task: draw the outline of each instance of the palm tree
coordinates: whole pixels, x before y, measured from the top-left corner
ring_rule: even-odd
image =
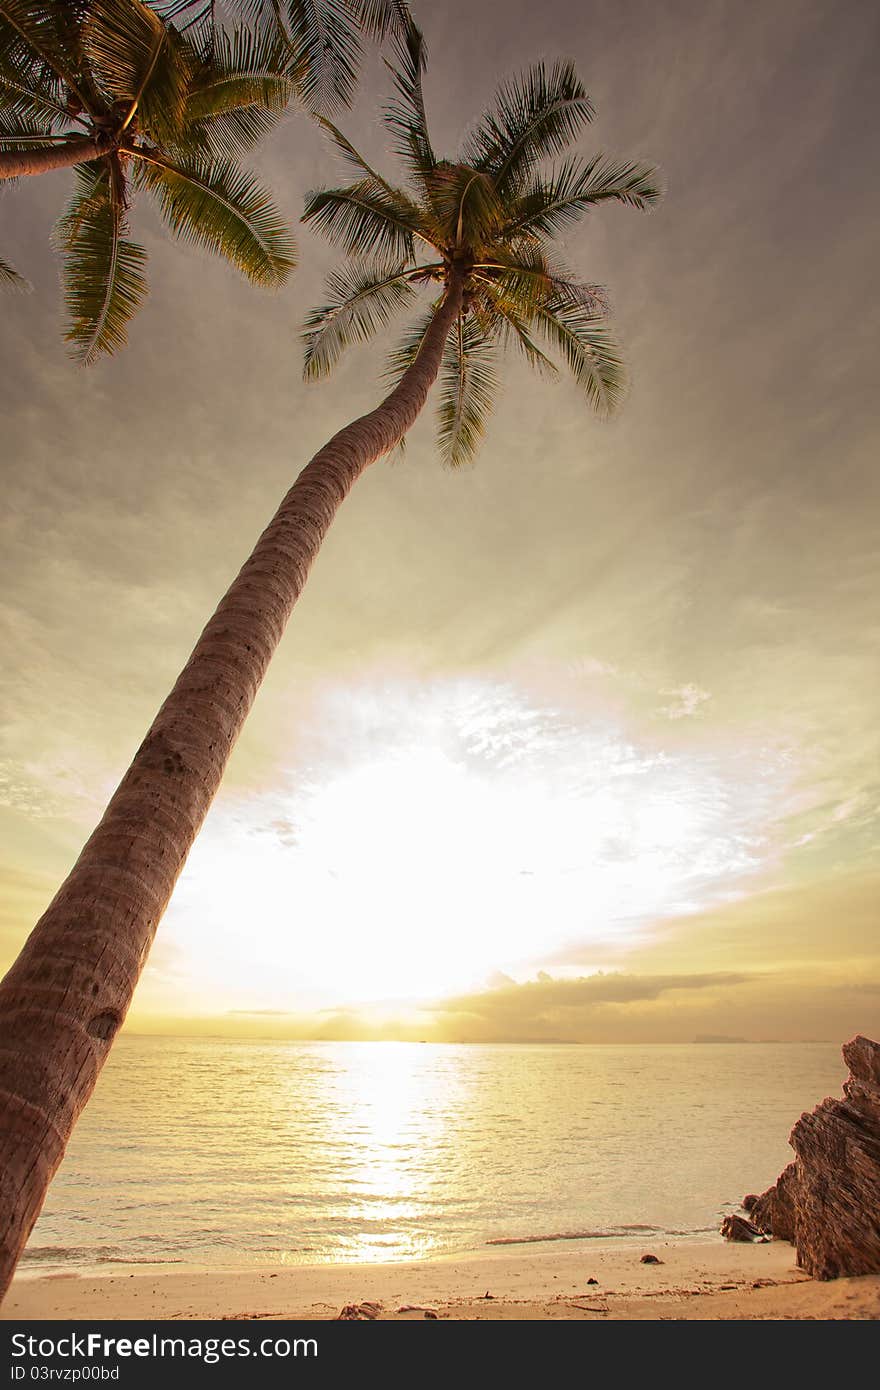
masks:
[[[280,117],[294,89],[288,67],[279,60],[277,44],[246,29],[215,34],[209,54],[204,43],[183,35],[140,0],[0,0],[0,179],[76,165],[74,194],[53,235],[63,256],[68,339],[76,356],[87,365],[125,345],[128,324],[146,295],[145,249],[129,237],[128,216],[133,191],[150,193],[171,230],[182,239],[224,256],[254,283],[274,288],[284,283],[295,262],[291,235],[266,190],[238,161]]]
[[[500,90],[494,109],[474,128],[457,163],[436,158],[429,138],[422,94],[423,46],[412,27],[397,42],[396,97],[384,117],[413,184],[406,192],[383,180],[332,125],[327,127],[334,142],[361,175],[353,185],[312,195],[305,215],[355,255],[354,268],[333,277],[331,302],[311,316],[306,339],[306,375],[325,372],[348,341],[364,339],[425,285],[440,292],[395,356],[399,381],[377,408],[340,430],[302,471],[211,619],[78,860],[0,987],[0,1208],[8,1215],[0,1239],[0,1290],[7,1284],[72,1130],[124,1018],[162,913],[221,779],[227,760],[320,545],[341,503],[366,467],[399,443],[416,419],[441,368],[440,445],[451,464],[470,457],[481,431],[495,378],[493,355],[498,344],[514,343],[536,367],[550,366],[533,333],[559,352],[591,403],[606,411],[620,394],[621,361],[608,333],[599,290],[579,284],[548,258],[549,238],[596,203],[612,199],[643,208],[658,196],[652,172],[639,165],[569,158],[541,176],[541,160],[560,153],[593,115],[590,101],[570,65],[538,66]]]
[[[274,288],[283,284],[294,265],[293,241],[268,192],[238,162],[277,122],[295,92],[310,109],[323,101],[326,111],[351,99],[359,59],[361,31],[381,37],[400,24],[407,7],[399,0],[289,0],[285,11],[272,0],[241,0],[227,9],[252,23],[230,28],[221,23],[212,0],[170,0],[152,5],[136,0],[0,0],[0,181],[76,166],[76,192],[54,235],[63,257],[70,340],[74,354],[87,365],[125,345],[128,323],[146,296],[145,250],[128,236],[128,213],[133,191],[149,193],[174,235],[226,257],[254,283]],[[0,287],[22,287],[21,276],[0,260]]]

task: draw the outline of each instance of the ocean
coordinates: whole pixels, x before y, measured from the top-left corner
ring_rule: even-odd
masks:
[[[53,1185],[24,1257],[23,1269],[103,1269],[129,1264],[229,1266],[423,1258],[521,1241],[708,1238],[746,1191],[762,1191],[790,1159],[787,1136],[801,1112],[839,1089],[846,1073],[837,1043],[616,1046],[325,1043],[126,1036],[117,1042]]]

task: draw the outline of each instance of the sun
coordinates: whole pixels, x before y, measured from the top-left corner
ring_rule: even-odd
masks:
[[[625,943],[666,915],[702,905],[754,866],[761,788],[732,790],[712,761],[669,757],[652,748],[636,748],[612,727],[573,721],[534,705],[510,687],[475,683],[439,684],[428,692],[403,685],[362,696],[349,691],[351,738],[341,759],[338,744],[287,779],[292,788],[222,805],[196,847],[170,920],[178,968],[196,971],[202,990],[227,1007],[270,1011],[428,1000],[478,987],[499,971],[521,978],[548,964],[559,971],[589,960],[591,946]]]

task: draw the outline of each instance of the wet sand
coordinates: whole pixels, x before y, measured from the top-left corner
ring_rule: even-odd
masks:
[[[787,1243],[731,1244],[719,1240],[710,1242],[654,1242],[599,1245],[580,1241],[561,1247],[507,1246],[464,1256],[394,1264],[350,1264],[231,1269],[120,1266],[101,1276],[65,1273],[19,1273],[0,1311],[4,1320],[173,1319],[334,1319],[346,1305],[372,1305],[364,1314],[385,1319],[521,1320],[874,1319],[880,1316],[880,1275],[821,1283],[807,1278],[796,1266],[794,1249]],[[645,1253],[656,1255],[660,1263],[641,1263]]]

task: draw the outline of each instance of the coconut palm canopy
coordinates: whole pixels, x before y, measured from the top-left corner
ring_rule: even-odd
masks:
[[[136,192],[149,193],[174,235],[226,258],[253,283],[276,289],[294,268],[294,240],[267,190],[240,162],[278,121],[295,92],[307,105],[332,109],[352,97],[363,33],[382,37],[406,10],[399,0],[325,0],[279,7],[253,0],[223,7],[190,0],[149,5],[137,0],[2,0],[0,7],[0,179],[77,165],[74,195],[54,234],[63,257],[69,340],[75,355],[87,364],[125,344],[128,324],[147,293],[145,249],[129,235],[129,208]],[[15,270],[0,259],[0,286],[25,287]]]
[[[180,29],[211,34],[225,19],[254,26],[263,34],[275,36],[291,61],[296,77],[298,98],[315,113],[326,113],[351,102],[361,65],[364,37],[382,40],[390,33],[402,33],[410,19],[405,0],[157,0],[154,9]]]
[[[660,196],[653,168],[600,155],[560,157],[594,115],[591,102],[571,63],[539,64],[498,90],[494,105],[471,130],[457,159],[440,158],[433,150],[421,88],[425,53],[422,37],[412,24],[396,42],[398,62],[392,69],[396,95],[384,112],[384,121],[408,179],[405,188],[393,185],[374,169],[331,121],[320,118],[337,149],[360,174],[355,183],[310,194],[303,218],[348,252],[352,263],[328,277],[328,300],[308,316],[305,338],[305,376],[318,378],[330,372],[348,345],[370,339],[398,313],[416,307],[420,290],[447,283],[453,273],[463,276],[463,302],[444,352],[438,415],[438,441],[443,460],[454,467],[472,459],[482,436],[498,382],[498,351],[512,345],[538,370],[556,374],[555,356],[569,370],[593,407],[606,414],[618,403],[624,384],[623,360],[609,328],[606,297],[600,286],[581,282],[552,252],[552,238],[601,202],[616,201],[644,210]],[[397,380],[414,360],[435,314],[436,302],[430,302],[410,326],[389,360],[389,375]]]

